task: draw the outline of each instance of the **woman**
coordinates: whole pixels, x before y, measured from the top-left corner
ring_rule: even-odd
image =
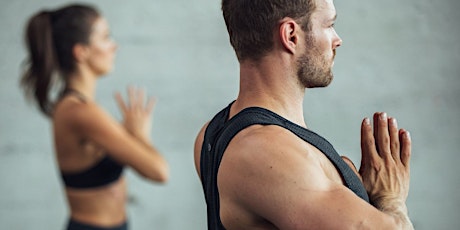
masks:
[[[128,88],[128,99],[126,104],[118,92],[115,96],[124,118],[121,125],[95,103],[94,98],[97,79],[111,70],[117,45],[110,39],[108,23],[93,7],[82,5],[71,5],[54,11],[42,11],[33,16],[27,24],[26,39],[29,57],[21,82],[27,94],[35,99],[41,111],[52,120],[54,133],[55,153],[64,184],[70,211],[70,218],[67,229],[127,229],[126,204],[127,193],[125,180],[122,175],[124,165],[129,166],[143,176],[153,181],[164,182],[168,179],[169,170],[167,163],[150,141],[151,114],[154,104],[152,98],[145,102],[143,91],[132,88]],[[57,99],[50,99],[54,92],[59,92]],[[60,85],[60,89],[55,89]]]

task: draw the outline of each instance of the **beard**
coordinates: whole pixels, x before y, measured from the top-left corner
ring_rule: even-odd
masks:
[[[319,46],[315,46],[315,40],[312,36],[307,36],[306,41],[306,51],[303,55],[298,58],[297,63],[297,74],[299,82],[306,88],[311,88],[324,87],[328,86],[331,82],[333,78],[332,67],[332,62],[335,56],[335,50],[333,50],[333,54],[332,58],[328,58],[325,52],[320,50]]]

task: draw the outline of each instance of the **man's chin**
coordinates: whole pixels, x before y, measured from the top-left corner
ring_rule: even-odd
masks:
[[[330,85],[334,77],[332,74],[330,74],[321,81],[315,82],[310,82],[310,83],[305,85],[305,88],[322,88],[326,87]]]

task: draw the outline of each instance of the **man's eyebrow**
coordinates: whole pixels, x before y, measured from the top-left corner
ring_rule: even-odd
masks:
[[[337,14],[335,14],[334,17],[329,17],[325,18],[323,22],[326,23],[331,23],[335,22],[337,18]]]
[[[324,19],[323,23],[327,24],[334,23],[335,23],[335,22],[337,18],[337,14],[335,14],[334,17],[330,17],[324,18]]]

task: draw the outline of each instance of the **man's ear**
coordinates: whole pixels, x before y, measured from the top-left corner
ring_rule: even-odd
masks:
[[[81,62],[85,60],[88,55],[89,50],[88,52],[87,46],[86,46],[82,44],[75,44],[73,48],[73,54],[77,62]]]
[[[299,25],[291,18],[284,18],[281,22],[279,29],[279,31],[280,41],[283,47],[288,51],[293,54],[295,54],[297,46],[299,45],[299,35],[298,33],[300,29]]]

